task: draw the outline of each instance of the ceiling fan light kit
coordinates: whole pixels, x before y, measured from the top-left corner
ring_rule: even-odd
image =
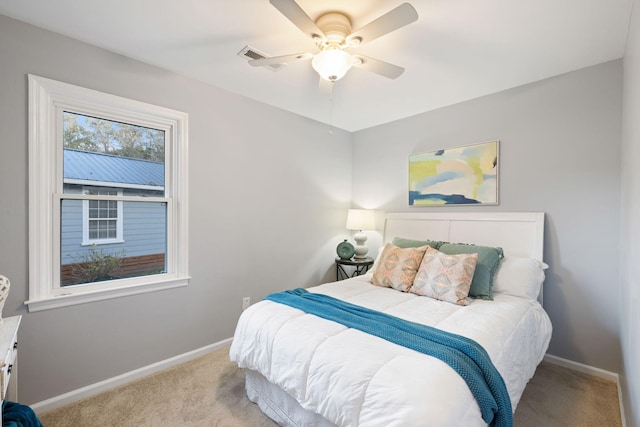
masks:
[[[332,82],[338,80],[343,77],[353,64],[353,58],[349,53],[342,49],[335,47],[329,47],[314,56],[312,60],[312,68],[324,79]]]
[[[318,48],[319,52],[315,54],[309,52],[266,58],[262,58],[249,61],[252,66],[272,66],[276,64],[285,64],[292,61],[312,59],[312,67],[323,79],[333,82],[343,77],[349,70],[353,66],[378,74],[394,80],[404,72],[404,68],[362,55],[354,55],[347,51],[391,32],[417,20],[418,15],[415,9],[408,3],[404,3],[352,33],[351,22],[347,15],[339,11],[325,13],[313,21],[294,0],[270,0],[270,3],[303,32],[312,38]]]

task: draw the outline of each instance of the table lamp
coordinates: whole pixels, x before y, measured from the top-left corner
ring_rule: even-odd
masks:
[[[365,245],[367,237],[363,230],[375,230],[375,219],[373,210],[359,209],[349,209],[348,212],[346,228],[350,230],[357,230],[358,232],[354,235],[354,239],[356,242],[355,254],[354,258],[359,259],[365,259],[369,249]]]

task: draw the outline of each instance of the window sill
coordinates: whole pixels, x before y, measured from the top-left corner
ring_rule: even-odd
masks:
[[[115,244],[123,243],[126,241],[123,239],[115,239],[111,240],[91,240],[85,241],[84,239],[81,243],[81,246],[100,246],[104,245]]]
[[[57,296],[51,295],[36,299],[25,301],[29,312],[36,312],[104,300],[126,296],[152,292],[174,288],[187,286],[190,279],[189,275],[184,277],[164,278],[151,282],[99,290],[89,291],[81,293],[59,295]]]

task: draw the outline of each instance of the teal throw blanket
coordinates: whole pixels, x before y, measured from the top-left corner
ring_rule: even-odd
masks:
[[[28,406],[20,404],[16,402],[6,401],[6,400],[2,402],[2,427],[43,427],[33,409]]]
[[[323,294],[310,293],[303,288],[268,295],[265,299],[290,306],[325,319],[330,320],[384,339],[391,342],[437,358],[448,364],[453,369],[465,380],[478,403],[481,410],[483,420],[492,427],[512,427],[513,423],[510,398],[502,377],[494,366],[484,348],[471,339],[424,325],[403,320],[390,315],[345,302]]]

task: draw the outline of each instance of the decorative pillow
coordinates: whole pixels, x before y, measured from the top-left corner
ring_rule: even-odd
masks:
[[[504,257],[495,275],[493,289],[493,293],[501,293],[520,297],[535,301],[538,298],[545,275],[544,271],[549,265],[532,258],[516,257]]]
[[[418,247],[422,246],[427,245],[435,249],[438,249],[440,245],[446,242],[427,240],[416,240],[399,237],[393,237],[392,244],[401,248]]]
[[[478,259],[476,268],[469,293],[470,297],[488,300],[492,300],[492,289],[494,276],[504,255],[502,248],[498,248],[465,244],[444,243],[439,249],[443,253],[451,255],[478,253]]]
[[[478,254],[448,255],[428,247],[424,256],[411,288],[409,292],[460,305],[468,305],[467,298],[478,260]]]
[[[416,274],[426,250],[430,246],[424,246],[416,248],[399,248],[391,243],[387,243],[384,248],[371,280],[372,284],[379,286],[388,287],[405,292],[412,286]]]

